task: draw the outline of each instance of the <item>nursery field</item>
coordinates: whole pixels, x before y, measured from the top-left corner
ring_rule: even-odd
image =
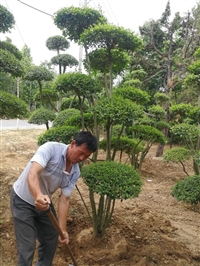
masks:
[[[104,237],[100,239],[93,239],[91,225],[87,217],[87,213],[79,195],[77,190],[75,189],[71,198],[71,206],[68,221],[68,230],[70,238],[70,247],[79,266],[156,266],[200,266],[200,205],[193,207],[178,201],[171,196],[170,192],[173,185],[178,181],[186,177],[180,165],[173,163],[164,163],[161,158],[155,158],[156,145],[151,148],[146,158],[142,167],[141,172],[143,184],[142,191],[138,197],[131,200],[122,201],[117,201],[113,217]],[[32,129],[30,130],[2,130],[0,133],[0,176],[1,180],[0,195],[1,199],[0,204],[0,265],[5,266],[12,266],[17,265],[17,254],[14,233],[9,204],[9,200],[10,190],[13,183],[18,177],[29,160],[37,149],[37,139],[40,134],[44,132],[44,129]],[[67,266],[72,262],[67,252],[66,248],[58,244],[53,266]],[[82,194],[86,203],[90,202],[89,201],[87,188],[80,177],[78,183],[78,187]],[[187,172],[193,174],[192,162],[188,162],[186,165]],[[59,195],[59,190],[53,197],[53,201],[56,206]],[[99,151],[99,159],[104,159],[104,151]],[[37,253],[34,260],[36,261]]]

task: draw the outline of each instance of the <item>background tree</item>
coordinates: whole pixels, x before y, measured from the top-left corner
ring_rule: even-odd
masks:
[[[28,123],[33,124],[41,125],[44,124],[46,125],[47,130],[49,130],[49,121],[53,121],[54,120],[56,116],[54,112],[50,110],[43,107],[39,108],[32,113],[28,120]]]
[[[193,55],[199,45],[200,42],[198,37],[199,35],[200,8],[198,2],[196,8],[193,8],[191,12],[188,12],[186,16],[181,17],[179,13],[175,14],[174,19],[170,17],[171,13],[169,0],[168,2],[165,11],[159,20],[146,22],[140,29],[141,36],[143,40],[145,49],[136,54],[132,58],[132,70],[137,69],[138,61],[141,68],[148,74],[146,78],[142,80],[142,88],[150,91],[151,96],[160,89],[171,99],[165,104],[166,115],[165,120],[167,124],[170,120],[169,105],[170,107],[170,102],[181,98],[176,96],[178,91],[181,96],[181,90],[183,91],[184,86],[181,86],[186,73],[188,64],[193,60]],[[164,146],[160,145],[159,144],[156,156],[162,155]],[[164,131],[165,137],[168,137],[168,127]]]
[[[92,73],[95,73],[95,78],[98,78],[97,73],[99,73],[99,72],[103,74],[105,91],[105,94],[108,98],[109,94],[109,89],[108,91],[110,79],[108,78],[109,74],[109,67],[108,54],[106,49],[102,48],[101,48],[90,52],[88,55],[90,63],[89,67],[88,64],[87,60],[84,61],[84,65],[86,69],[91,69]],[[118,49],[114,49],[112,51],[111,50],[113,62],[112,60],[112,66],[113,74],[115,77],[121,73],[128,65],[130,60],[128,54],[123,51],[119,51]]]
[[[24,77],[25,80],[33,81],[37,81],[39,88],[40,94],[40,98],[42,106],[45,106],[44,100],[43,97],[44,97],[42,91],[42,82],[45,81],[49,81],[53,80],[54,76],[52,72],[48,70],[44,67],[38,66],[31,66],[27,71]]]
[[[134,34],[130,31],[129,30],[125,30],[123,27],[119,27],[107,24],[103,24],[105,25],[96,25],[92,28],[90,28],[86,30],[81,34],[80,43],[83,43],[84,45],[87,49],[91,48],[95,49],[99,48],[103,48],[106,49],[107,58],[107,62],[109,70],[110,81],[109,92],[110,97],[112,96],[113,78],[113,57],[114,53],[112,53],[113,48],[114,50],[118,49],[120,51],[130,51],[134,52],[135,51],[139,48],[141,48],[142,43],[140,39]]]
[[[9,31],[11,29],[12,29],[15,23],[14,17],[12,13],[8,11],[9,10],[2,5],[0,5],[0,32],[5,33]]]
[[[28,111],[26,103],[24,102],[16,96],[6,92],[0,92],[0,118],[3,119],[9,119],[25,117],[28,115]]]
[[[70,46],[70,44],[68,40],[62,36],[56,35],[58,36],[54,36],[47,39],[46,44],[46,45],[49,50],[56,51],[58,56],[60,53],[60,51],[64,51],[68,49]],[[61,62],[58,62],[59,68],[59,74],[63,73],[62,72],[61,69]]]
[[[68,73],[60,75],[56,80],[54,85],[55,89],[61,92],[67,93],[69,91],[73,91],[73,93],[77,95],[79,102],[79,107],[81,115],[82,123],[82,130],[84,130],[84,117],[83,115],[84,111],[83,108],[85,99],[89,102],[90,106],[95,104],[94,103],[94,99],[93,95],[98,92],[100,91],[100,89],[99,85],[94,79],[89,76],[85,74],[79,73],[75,73],[71,72],[73,73]]]
[[[78,43],[80,39],[80,37],[84,30],[89,29],[87,28],[92,27],[96,24],[102,23],[106,23],[106,18],[98,11],[85,6],[81,8],[79,7],[74,7],[72,6],[68,8],[63,8],[57,11],[54,18],[54,22],[57,27],[63,31],[64,36],[67,36],[70,40],[76,42],[74,43]],[[84,46],[87,60],[88,62],[88,66],[90,66],[89,61],[88,55],[88,51],[86,46]],[[90,73],[90,69],[88,68],[89,73]]]

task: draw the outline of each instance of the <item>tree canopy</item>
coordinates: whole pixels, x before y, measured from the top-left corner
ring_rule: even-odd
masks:
[[[15,20],[13,14],[10,12],[9,12],[7,8],[6,8],[2,5],[0,5],[0,32],[5,33],[9,31],[14,25],[15,24]]]

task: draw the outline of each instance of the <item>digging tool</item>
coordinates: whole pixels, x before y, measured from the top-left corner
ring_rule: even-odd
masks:
[[[62,240],[64,240],[65,239],[62,231],[58,223],[58,222],[53,213],[51,210],[51,209],[50,207],[47,211],[47,214],[50,219],[52,223],[56,229]],[[78,266],[78,265],[74,257],[68,244],[66,244],[66,247],[69,254],[73,262],[73,265],[71,264],[68,265],[70,266],[74,266]]]

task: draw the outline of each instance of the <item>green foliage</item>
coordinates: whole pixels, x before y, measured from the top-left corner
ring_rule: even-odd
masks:
[[[46,44],[47,48],[50,50],[57,51],[58,54],[59,52],[60,51],[64,51],[69,48],[70,44],[68,40],[67,40],[62,36],[56,35],[58,36],[54,36],[47,39]]]
[[[54,121],[53,122],[53,127],[63,126],[66,125],[66,121],[71,117],[74,116],[79,115],[80,118],[80,111],[76,109],[72,108],[69,109],[63,110],[58,113]]]
[[[33,112],[29,118],[28,123],[40,125],[44,124],[47,125],[47,130],[48,128],[48,123],[49,121],[53,121],[54,120],[56,116],[54,112],[50,110],[43,107],[42,107],[38,109]]]
[[[154,143],[159,143],[163,145],[165,144],[165,138],[162,132],[161,132],[157,129],[153,127],[149,126],[141,125],[136,125],[129,128],[134,134],[134,136],[145,141],[150,141],[152,145]]]
[[[193,176],[189,176],[183,180],[179,181],[172,189],[172,190],[171,194],[179,201],[181,201],[192,204],[198,204],[200,201],[200,177],[199,175],[195,175]]]
[[[93,114],[91,113],[85,113],[83,114],[84,118],[84,125],[86,129],[87,130],[93,132],[94,123]],[[73,116],[69,118],[68,119],[65,124],[68,125],[72,126],[76,126],[80,128],[81,128],[81,118],[80,113],[78,114]]]
[[[108,195],[113,199],[117,199],[124,200],[133,198],[138,196],[139,192],[140,193],[142,182],[141,182],[139,173],[129,166],[119,163],[112,161],[107,161],[101,162],[94,163],[84,166],[81,170],[81,175],[84,181],[88,187],[96,193],[100,195]]]
[[[80,38],[81,33],[86,29],[100,23],[105,23],[106,21],[105,17],[98,11],[85,6],[83,8],[71,6],[67,8],[63,8],[56,12],[54,18],[54,22],[57,27],[62,30],[66,36],[68,36],[71,41],[73,40],[76,42],[78,42]]]
[[[96,103],[93,109],[97,115],[97,116],[103,123],[107,124],[107,126],[115,125],[123,123],[125,124],[131,122],[139,117],[141,117],[143,113],[143,108],[139,105],[135,104],[135,103],[128,99],[124,99],[123,97],[114,95],[112,98],[103,97],[98,101]]]
[[[137,88],[129,86],[130,87],[127,87],[119,88],[115,90],[115,94],[121,96],[137,103],[138,104],[144,105],[148,103],[150,99],[150,95],[147,92]]]
[[[59,65],[59,64],[65,68],[68,67],[72,68],[73,66],[77,66],[78,64],[78,60],[76,58],[69,54],[60,54],[56,56],[54,56],[51,60],[52,64],[55,65]]]
[[[164,93],[158,92],[157,91],[154,95],[154,98],[157,104],[162,106],[170,100],[170,97]]]
[[[0,118],[3,119],[8,119],[26,117],[24,116],[28,115],[28,111],[26,103],[20,99],[16,96],[6,92],[1,91],[0,94]]]
[[[89,76],[85,74],[76,72],[72,72],[70,73],[62,74],[58,76],[56,80],[54,85],[56,90],[66,93],[69,91],[74,91],[77,95],[86,97],[90,98],[91,94],[96,92],[100,91],[100,89],[97,82]]]
[[[181,123],[170,128],[172,134],[178,139],[182,141],[183,141],[184,145],[190,150],[190,153],[193,158],[193,168],[196,175],[199,175],[200,171],[199,166],[200,166],[198,157],[199,159],[200,141],[200,127],[195,125],[190,125],[185,123]]]
[[[196,125],[200,124],[200,107],[193,107],[189,110],[188,115],[188,117],[193,120],[190,122],[193,124],[198,124]]]
[[[190,152],[191,151],[185,148],[177,147],[175,148],[174,148],[167,150],[166,151],[164,154],[163,158],[165,162],[172,162],[177,163],[181,161],[185,161],[189,160],[191,156]]]
[[[40,66],[31,66],[27,71],[24,77],[24,79],[31,81],[35,81],[35,80],[39,82],[44,81],[48,81],[53,80],[54,76],[53,73],[44,67]]]
[[[141,87],[142,82],[138,79],[129,79],[131,80],[126,80],[123,85],[126,86],[131,87],[129,86],[135,87],[139,87],[137,88]]]
[[[22,58],[22,53],[17,49],[18,48],[9,42],[7,41],[0,41],[0,49],[6,50],[12,54],[19,60],[23,59]]]
[[[196,143],[199,135],[200,133],[200,129],[198,126],[194,125],[190,125],[185,123],[181,123],[171,127],[170,130],[173,135],[182,140],[183,140],[185,145],[191,150],[192,147],[196,148]]]
[[[109,66],[108,53],[106,49],[102,48],[92,51],[88,54],[90,63],[90,68],[95,72],[99,71],[103,73],[108,73],[109,71]],[[111,52],[112,62],[112,69],[114,74],[120,74],[120,72],[124,70],[127,67],[130,60],[129,56],[124,52],[117,49],[113,49]],[[87,70],[88,68],[88,63],[86,59],[84,62],[84,65]]]
[[[144,142],[140,142],[140,140],[136,139],[132,139],[125,136],[121,136],[120,138],[116,137],[112,137],[111,142],[111,149],[115,151],[113,152],[120,151],[120,161],[121,163],[122,156],[122,152],[126,153],[128,156],[130,160],[131,166],[133,166],[136,170],[139,166],[139,153],[143,151],[145,143]],[[105,152],[107,148],[107,139],[104,139],[99,142],[99,148],[104,150]],[[112,157],[112,161],[113,160],[116,158]]]
[[[138,153],[142,151],[144,143],[142,144],[141,142],[138,146],[138,142],[140,142],[136,139],[131,139],[125,136],[122,137],[121,136],[119,140],[117,137],[112,137],[111,146],[112,149],[114,149],[117,142],[117,150],[119,151],[123,151],[129,154],[134,151],[134,152]],[[107,140],[106,139],[102,139],[104,140],[99,141],[99,148],[104,150],[105,152],[106,150],[106,144]]]
[[[119,123],[118,125],[114,125],[112,129],[112,136],[115,137],[119,136],[121,131],[122,127]],[[121,136],[126,134],[124,133],[122,133]]]
[[[55,90],[51,89],[47,89],[43,88],[42,90],[42,94],[44,102],[49,103],[47,102],[56,101],[58,100],[58,94]],[[41,101],[41,95],[39,91],[38,90],[34,96],[34,100],[37,101]]]
[[[140,155],[138,166],[139,169],[141,169],[143,163],[145,158],[151,147],[154,143],[158,143],[164,145],[166,141],[165,137],[164,137],[163,133],[154,127],[149,126],[145,125],[136,125],[128,128],[130,129],[128,130],[132,131],[132,135],[139,140],[138,144],[142,142],[145,142],[145,146],[142,151]]]
[[[0,32],[5,33],[9,31],[9,29],[12,29],[15,23],[14,17],[12,13],[8,11],[9,10],[2,5],[0,5]]]
[[[104,25],[98,24],[100,25],[96,25],[92,28],[90,28],[84,31],[81,36],[80,41],[82,43],[87,47],[100,48],[106,48],[109,52],[113,49],[121,49],[125,51],[134,51],[139,48],[141,48],[142,42],[140,39],[129,30],[127,30],[122,27],[114,26],[115,25],[103,24]]]
[[[9,73],[14,76],[17,77],[21,76],[23,72],[23,70],[19,60],[11,53],[7,50],[0,48],[0,72],[4,72]]]
[[[68,98],[64,98],[61,105],[61,110],[68,109],[68,108],[72,108],[79,109],[80,108],[78,99],[73,97],[74,98],[70,97]],[[84,112],[85,111],[89,108],[88,107],[85,103],[85,101],[82,107]]]
[[[163,109],[164,108],[158,105],[153,105],[148,108],[148,112],[152,115],[154,120],[158,121],[159,120],[164,120],[165,118],[165,110]]]
[[[191,104],[190,104],[180,103],[182,104],[178,104],[170,106],[169,110],[172,117],[174,121],[179,122],[179,123],[183,122],[184,118],[188,117],[188,114],[192,108],[193,108]]]
[[[93,224],[93,233],[95,237],[99,236],[103,236],[112,216],[113,212],[114,212],[115,200],[118,199],[124,200],[133,198],[138,196],[141,190],[142,183],[140,177],[139,173],[132,168],[132,167],[111,161],[101,162],[95,163],[82,167],[81,171],[81,175],[85,183],[89,188],[90,201],[92,212],[92,218],[88,210],[88,213]],[[99,195],[98,202],[94,203],[97,199],[95,193]]]
[[[38,141],[38,145],[41,145],[49,141],[53,141],[60,142],[67,144],[69,144],[72,140],[73,138],[80,130],[75,127],[67,126],[63,126],[61,127],[51,128],[44,133],[39,136]]]
[[[188,175],[189,175],[186,171],[185,167],[184,162],[190,159],[191,155],[190,149],[189,151],[188,149],[181,147],[177,147],[173,148],[166,150],[163,156],[163,158],[165,162],[170,162],[180,163],[182,165],[183,169],[184,172]]]

